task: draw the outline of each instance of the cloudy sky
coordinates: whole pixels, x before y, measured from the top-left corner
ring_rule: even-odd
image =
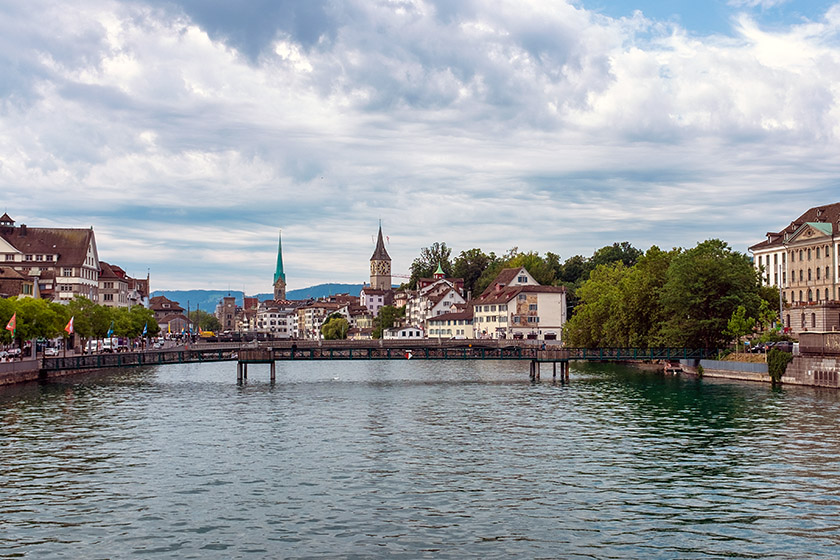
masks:
[[[269,292],[280,227],[290,289],[326,282],[366,281],[374,234],[381,219],[395,273],[406,273],[421,247],[443,240],[457,252],[475,247],[501,254],[512,247],[570,257],[625,239],[640,248],[686,246],[717,236],[742,251],[811,207],[840,200],[840,3],[773,0],[638,1],[268,0],[176,0],[110,1],[0,0],[0,190],[4,212],[32,227],[95,227],[100,257],[140,277],[151,271],[153,289],[205,288]]]

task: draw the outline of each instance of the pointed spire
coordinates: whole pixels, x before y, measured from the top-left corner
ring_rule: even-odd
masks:
[[[381,261],[385,260],[390,261],[390,257],[386,251],[382,233],[381,222],[380,223],[377,242],[375,250],[371,258],[372,261]]]
[[[439,261],[437,269],[434,274],[435,279],[436,278],[444,278],[445,274],[443,270],[440,262]]]
[[[278,250],[277,257],[276,268],[274,276],[274,284],[281,278],[285,283],[285,275],[283,267],[282,254],[282,231],[279,232],[278,239]]]

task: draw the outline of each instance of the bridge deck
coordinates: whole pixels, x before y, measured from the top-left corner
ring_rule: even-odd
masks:
[[[273,363],[277,361],[338,360],[400,360],[411,359],[434,360],[524,360],[543,363],[578,361],[647,361],[706,358],[714,352],[679,348],[643,349],[623,348],[588,349],[555,347],[546,349],[531,345],[509,345],[507,341],[476,344],[452,343],[443,344],[426,341],[414,341],[408,344],[401,341],[385,341],[385,345],[377,341],[360,341],[367,344],[318,343],[314,341],[302,341],[295,343],[254,347],[232,347],[226,344],[211,348],[206,345],[186,349],[44,358],[41,369],[48,371],[133,367],[181,363],[236,361],[243,363]]]

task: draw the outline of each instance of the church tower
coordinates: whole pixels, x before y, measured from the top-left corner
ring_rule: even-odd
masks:
[[[376,289],[389,291],[392,289],[391,278],[391,259],[386,250],[384,242],[380,223],[377,242],[375,250],[370,260],[370,282],[371,288]]]
[[[282,253],[282,245],[281,232],[278,238],[278,247],[276,269],[274,276],[274,300],[286,300],[286,280],[283,268]]]

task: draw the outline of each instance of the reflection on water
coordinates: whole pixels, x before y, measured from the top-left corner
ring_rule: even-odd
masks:
[[[93,558],[369,557],[758,558],[837,558],[840,554],[838,476],[840,403],[837,392],[668,377],[617,366],[591,365],[573,367],[571,383],[529,383],[526,362],[404,362],[279,363],[276,385],[268,384],[268,368],[250,367],[248,385],[236,386],[234,364],[190,364],[96,374],[63,383],[0,390],[0,557]]]

